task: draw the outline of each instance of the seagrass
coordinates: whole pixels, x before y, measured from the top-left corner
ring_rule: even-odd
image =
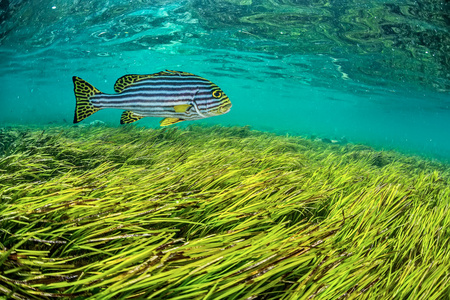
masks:
[[[407,156],[391,151],[378,151],[363,145],[334,145],[295,136],[281,136],[252,130],[248,127],[192,126],[185,128],[150,129],[127,126],[117,128],[98,126],[32,128],[28,127],[9,127],[0,130],[0,292],[0,298],[23,299],[146,299],[449,299],[450,289],[450,172],[447,164],[419,157]]]

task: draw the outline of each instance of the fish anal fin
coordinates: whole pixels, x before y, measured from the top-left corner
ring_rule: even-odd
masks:
[[[131,111],[124,111],[121,116],[120,123],[121,124],[127,124],[132,123],[141,119],[145,117],[140,115],[139,115]]]
[[[182,105],[178,105],[174,106],[174,108],[175,112],[179,113],[183,113],[187,111],[192,105],[186,104]]]
[[[160,126],[167,126],[180,122],[184,121],[183,119],[167,117],[168,118],[166,118],[161,121],[160,122]]]
[[[73,123],[77,123],[81,121],[91,115],[100,110],[100,108],[94,106],[91,102],[91,97],[98,94],[103,94],[101,92],[86,81],[78,77],[74,76],[73,75],[74,91],[76,99],[76,104],[74,118]]]

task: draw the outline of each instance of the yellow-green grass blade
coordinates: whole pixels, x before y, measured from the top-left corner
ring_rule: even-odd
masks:
[[[251,130],[247,127],[195,126],[184,128],[147,129],[128,126],[119,128],[97,127],[49,127],[45,131],[26,128],[12,128],[2,132],[5,141],[12,142],[0,150],[0,227],[1,265],[0,292],[12,298],[88,297],[92,299],[120,298],[205,299],[399,299],[407,297],[422,299],[447,299],[450,292],[450,187],[449,165],[416,157],[409,157],[390,151],[376,151],[364,145],[332,145],[292,136],[278,136]]]

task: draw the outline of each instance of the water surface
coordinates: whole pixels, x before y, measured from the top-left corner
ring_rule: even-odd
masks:
[[[280,133],[323,137],[367,144],[382,149],[394,149],[448,161],[450,157],[450,56],[450,5],[443,1],[316,1],[250,0],[130,1],[1,1],[0,59],[1,101],[0,124],[68,124],[72,122],[75,102],[71,77],[75,75],[86,79],[103,92],[113,92],[113,84],[118,77],[128,73],[148,74],[167,69],[181,70],[201,75],[219,85],[233,101],[232,111],[226,115],[194,122],[228,125],[249,125],[256,129]],[[118,125],[121,111],[104,110],[83,121],[88,123],[98,119],[112,125]],[[145,118],[135,125],[157,127],[159,119]],[[179,126],[186,126],[189,122],[183,122]]]

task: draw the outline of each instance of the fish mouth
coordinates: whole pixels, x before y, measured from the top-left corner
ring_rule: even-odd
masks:
[[[230,100],[226,97],[220,101],[220,104],[213,109],[209,111],[209,115],[212,116],[216,116],[224,114],[229,112],[232,106]]]
[[[227,102],[221,106],[220,111],[223,114],[228,113],[230,110],[232,106],[231,102],[229,101]]]

